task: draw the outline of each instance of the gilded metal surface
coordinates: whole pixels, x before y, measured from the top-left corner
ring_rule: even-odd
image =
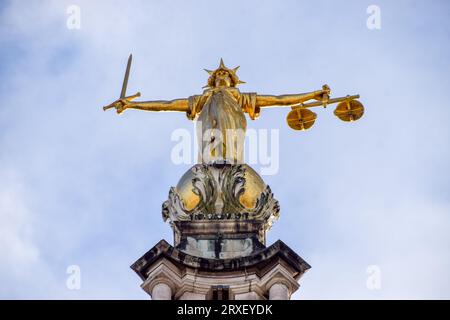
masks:
[[[192,211],[196,207],[197,207],[201,199],[201,195],[197,192],[193,192],[197,189],[194,189],[194,184],[192,170],[189,170],[182,176],[178,183],[176,187],[176,191],[182,200],[183,206],[186,211]]]
[[[202,124],[197,126],[198,130],[197,134],[200,153],[199,163],[211,163],[219,161],[224,161],[230,163],[243,163],[244,138],[247,124],[244,113],[248,114],[251,119],[256,119],[261,112],[261,108],[290,106],[294,109],[303,109],[345,101],[347,109],[340,104],[334,113],[344,121],[358,120],[362,115],[362,104],[353,100],[360,96],[352,96],[330,99],[330,89],[327,85],[323,85],[321,90],[298,94],[278,95],[261,95],[254,93],[241,93],[237,86],[244,82],[239,79],[236,73],[239,67],[233,68],[226,67],[221,58],[219,66],[215,71],[207,70],[209,77],[203,93],[199,95],[195,95],[183,99],[151,101],[130,101],[141,95],[140,93],[127,97],[123,97],[124,89],[118,100],[107,106],[103,109],[115,108],[118,114],[122,113],[127,109],[135,109],[149,111],[178,111],[185,112],[190,120],[198,120]],[[309,112],[301,111],[299,112],[291,112],[288,116],[288,123],[290,127],[297,130],[308,129],[314,122]],[[125,89],[128,77],[131,60],[130,56],[124,83]],[[310,100],[316,100],[315,102],[305,103]],[[220,143],[214,144],[220,137]]]
[[[132,55],[130,54],[127,64],[127,65],[122,86],[122,88],[120,96],[119,101],[123,100],[130,101],[134,100],[136,98],[140,97],[140,91],[135,94],[130,96],[126,96],[126,90],[127,88],[130,71],[132,60]],[[113,107],[117,109],[119,103],[116,102],[102,108],[105,112],[108,109],[113,108]]]
[[[279,208],[278,201],[274,199],[270,189],[256,172],[249,166],[244,164],[236,165],[215,165],[197,164],[184,174],[175,188],[170,188],[169,198],[163,205],[163,219],[171,222],[178,221],[207,220],[251,220],[264,222],[269,229],[273,222],[279,215]]]
[[[339,103],[334,112],[335,115],[340,119],[344,121],[355,121],[359,119],[363,116],[364,112],[364,108],[363,106],[359,101],[355,100],[348,100],[350,101],[346,101]]]
[[[306,130],[310,128],[314,123],[317,117],[316,113],[313,112],[307,109],[303,109],[299,108],[290,111],[287,117],[287,122],[289,126],[290,127],[295,130]]]
[[[152,111],[174,111],[185,112],[188,118],[197,121],[197,132],[200,155],[198,164],[192,167],[180,180],[177,186],[170,189],[168,200],[164,202],[162,212],[164,220],[173,223],[178,221],[202,221],[206,220],[251,221],[263,224],[262,235],[279,216],[279,206],[270,189],[253,169],[243,163],[244,140],[247,123],[245,112],[253,120],[259,117],[262,108],[271,107],[291,107],[292,109],[287,118],[288,125],[295,130],[307,130],[314,124],[317,115],[308,108],[339,103],[334,114],[343,121],[357,120],[363,115],[364,109],[361,103],[357,101],[358,95],[335,98],[330,99],[330,89],[326,84],[319,90],[299,94],[277,95],[264,95],[240,92],[237,86],[243,83],[236,74],[239,67],[233,68],[226,67],[222,59],[216,70],[207,70],[209,77],[203,92],[183,99],[150,101],[131,101],[140,96],[140,92],[126,97],[126,91],[132,58],[130,54],[125,74],[120,98],[103,109],[105,110],[113,108],[120,114],[129,109]]]
[[[249,166],[247,166],[245,172],[244,176],[245,182],[245,188],[244,192],[240,195],[239,200],[246,209],[250,209],[255,208],[257,204],[257,200],[261,194],[266,189],[266,185],[260,176]]]

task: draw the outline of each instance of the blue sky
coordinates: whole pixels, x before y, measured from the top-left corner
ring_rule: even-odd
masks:
[[[200,93],[208,75],[201,69],[216,67],[221,56],[232,67],[240,64],[241,91],[268,94],[298,93],[318,89],[327,82],[334,96],[359,93],[367,111],[363,119],[350,125],[334,118],[331,108],[319,111],[315,126],[309,132],[294,132],[285,125],[286,109],[264,110],[259,120],[249,122],[249,128],[280,128],[280,173],[264,178],[281,204],[281,216],[268,235],[269,244],[280,238],[313,266],[304,277],[295,299],[336,298],[386,299],[401,298],[450,298],[450,252],[449,107],[449,3],[444,1],[245,1],[25,1],[2,1],[0,7],[0,245],[0,298],[123,299],[147,299],[146,294],[139,288],[140,280],[128,267],[162,238],[172,242],[171,228],[161,220],[161,203],[189,166],[171,164],[170,156],[174,143],[169,139],[176,128],[194,129],[184,114],[127,112],[120,116],[100,109],[119,95],[127,54],[134,53],[128,92],[141,91],[144,99],[173,99]],[[373,3],[381,8],[381,30],[368,30],[366,8]],[[81,290],[68,290],[66,268],[70,265],[81,266]],[[81,8],[81,30],[67,29],[67,6],[74,4]],[[381,290],[369,290],[366,284],[370,264],[381,269]]]

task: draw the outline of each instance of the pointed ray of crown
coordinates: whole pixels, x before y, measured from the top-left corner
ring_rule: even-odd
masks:
[[[216,73],[221,70],[226,71],[228,72],[231,78],[233,87],[236,87],[237,85],[245,83],[244,81],[239,80],[238,75],[237,77],[236,73],[240,66],[231,69],[225,66],[225,65],[222,58],[221,57],[219,66],[216,70],[212,70],[204,69],[210,76],[208,79],[208,84],[202,88],[213,87],[215,86],[215,81]]]

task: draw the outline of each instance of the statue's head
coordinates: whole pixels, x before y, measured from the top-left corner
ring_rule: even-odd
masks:
[[[237,69],[238,71],[239,66],[235,68],[231,69],[227,68],[224,64],[221,58],[219,67],[213,71],[205,69],[210,75],[207,85],[204,87],[211,87],[209,88],[220,87],[236,87],[237,85],[245,82],[239,80],[238,76],[236,74]]]

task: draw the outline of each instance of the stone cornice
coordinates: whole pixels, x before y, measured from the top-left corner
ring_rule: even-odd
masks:
[[[237,258],[227,259],[210,259],[193,256],[179,250],[172,246],[164,240],[160,240],[157,244],[134,263],[131,267],[140,277],[143,281],[147,280],[148,272],[157,261],[164,258],[181,267],[192,268],[207,272],[231,272],[245,270],[251,268],[255,268],[262,271],[270,264],[281,259],[291,270],[293,278],[297,278],[310,268],[310,265],[307,263],[290,248],[280,240],[268,247],[260,250],[251,255]]]

